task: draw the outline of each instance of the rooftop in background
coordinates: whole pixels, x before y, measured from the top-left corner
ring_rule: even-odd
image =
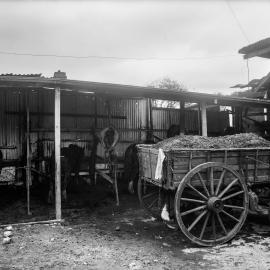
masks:
[[[21,77],[41,77],[42,74],[41,73],[37,74],[19,74],[8,73],[4,74],[0,74],[0,76],[5,76],[12,77],[10,76]]]
[[[247,88],[251,88],[251,89],[253,93],[260,92],[266,92],[264,91],[270,90],[270,73],[268,73],[268,74],[260,79],[255,79],[251,80],[248,84],[238,84],[231,87],[232,88],[241,88],[239,89]]]
[[[184,101],[194,103],[206,102],[209,105],[236,106],[247,106],[270,107],[270,101],[261,99],[253,99],[242,97],[238,97],[218,95],[209,94],[187,91],[180,91],[176,89],[165,89],[117,84],[96,82],[66,79],[60,78],[31,77],[25,76],[13,76],[0,75],[0,89],[19,89],[23,90],[32,89],[44,89],[44,91],[49,91],[58,87],[65,91],[65,90],[105,96],[109,98],[151,98],[156,99]]]
[[[242,48],[239,51],[240,54],[244,54],[244,59],[248,59],[254,57],[259,57],[266,58],[270,59],[270,38],[265,38],[267,39],[264,39],[249,45]]]

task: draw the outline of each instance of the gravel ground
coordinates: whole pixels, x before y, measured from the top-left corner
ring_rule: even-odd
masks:
[[[270,239],[270,228],[267,223],[261,224],[248,220],[239,235],[230,243],[212,248],[202,248],[194,245],[178,231],[167,228],[165,224],[157,221],[147,215],[139,206],[135,197],[126,195],[121,197],[121,206],[117,208],[114,201],[108,201],[94,209],[86,207],[78,209],[64,209],[65,222],[61,225],[54,224],[48,225],[17,226],[13,228],[12,244],[0,245],[0,269],[122,269],[161,269],[165,270],[176,269],[270,269],[269,251]]]

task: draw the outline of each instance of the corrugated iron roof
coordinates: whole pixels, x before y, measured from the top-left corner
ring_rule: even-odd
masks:
[[[7,76],[12,77],[10,76],[21,77],[41,77],[42,74],[41,73],[37,74],[19,74],[8,73],[4,74],[0,74],[0,76]]]
[[[257,99],[250,99],[243,97],[236,97],[210,94],[186,91],[182,91],[171,89],[162,89],[156,88],[127,85],[95,82],[65,79],[37,77],[37,78],[9,76],[0,76],[0,88],[18,88],[22,89],[25,88],[38,89],[36,88],[53,89],[58,87],[64,90],[69,90],[88,93],[91,92],[96,94],[110,97],[129,98],[150,98],[170,100],[183,100],[187,102],[192,102],[196,103],[204,101],[210,104],[233,106],[251,106],[270,107],[270,101]]]
[[[260,79],[255,79],[251,80],[248,84],[238,84],[231,87],[232,88],[242,88],[240,89],[251,87],[253,92],[263,92],[270,89],[270,73],[268,73],[268,74]]]
[[[249,45],[242,48],[238,51],[240,54],[244,54],[244,58],[248,58],[256,56],[267,58],[270,58],[270,38],[265,38],[267,39],[264,39]],[[258,55],[256,55],[256,52],[258,52]],[[249,54],[252,54],[252,56],[249,56]]]

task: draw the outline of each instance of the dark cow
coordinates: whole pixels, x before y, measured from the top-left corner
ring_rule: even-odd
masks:
[[[137,147],[137,143],[133,143],[127,148],[125,152],[124,163],[124,177],[125,181],[128,181],[128,191],[133,194],[134,192],[134,188],[136,191],[139,175],[139,162],[137,153],[138,153]],[[154,144],[154,141],[150,140],[146,140],[143,144]]]
[[[224,136],[229,135],[233,135],[239,133],[239,131],[238,133],[235,127],[228,126],[224,129],[223,134]]]
[[[127,182],[128,180],[128,188],[129,192],[133,194],[134,192],[134,188],[136,188],[138,180],[139,174],[139,162],[137,154],[137,145],[138,144],[134,143],[127,148],[125,152],[124,163],[124,177]]]
[[[127,148],[125,152],[124,165],[124,177],[127,182],[128,180],[128,189],[130,193],[134,193],[134,188],[136,188],[138,180],[139,174],[139,162],[138,160],[136,143],[133,143]],[[180,131],[180,125],[177,125],[173,124],[168,129],[166,134],[167,138],[173,137],[179,135]],[[148,140],[143,143],[145,144],[152,144],[155,142],[152,140]],[[162,139],[154,135],[151,136],[160,141],[162,140]]]
[[[176,136],[180,134],[180,125],[176,125],[174,124],[172,125],[171,125],[167,131],[167,138],[170,138]]]
[[[73,144],[72,144],[67,147],[61,148],[61,189],[63,202],[67,200],[67,194],[66,190],[67,188],[68,182],[71,176],[71,173],[74,173],[75,177],[75,181],[78,181],[80,165],[82,161],[84,156],[84,152],[83,148]],[[54,178],[55,180],[55,157],[53,152],[49,162],[49,168],[51,176],[52,175],[49,188],[48,201],[50,204],[53,200],[54,189],[55,183]]]

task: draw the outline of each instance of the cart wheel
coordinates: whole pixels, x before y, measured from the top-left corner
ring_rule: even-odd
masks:
[[[238,173],[221,163],[209,162],[197,166],[190,171],[181,181],[176,192],[175,203],[175,213],[177,221],[182,232],[192,241],[203,246],[211,246],[224,243],[232,239],[238,233],[245,221],[248,211],[248,192],[247,187],[243,179]]]
[[[161,219],[161,211],[163,204],[162,205],[163,199],[163,195],[160,187],[149,182],[144,180],[143,178],[139,178],[138,183],[138,196],[141,206],[147,210],[148,212],[152,216],[157,219]]]

